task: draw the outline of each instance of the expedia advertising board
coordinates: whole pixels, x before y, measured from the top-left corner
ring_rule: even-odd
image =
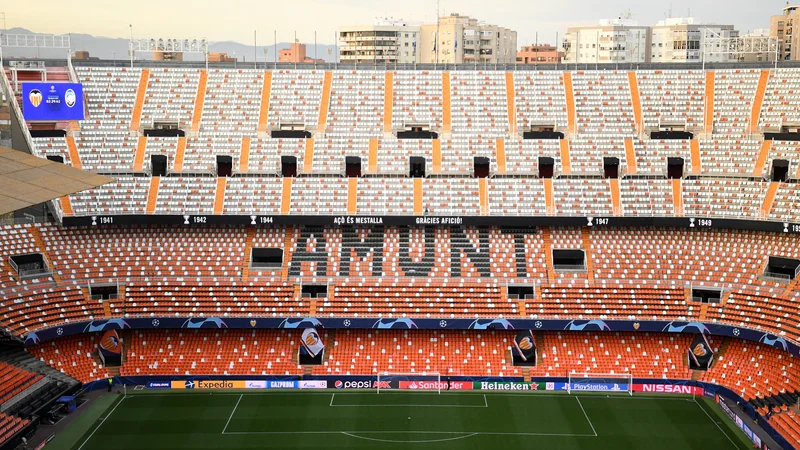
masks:
[[[228,381],[222,380],[183,380],[179,381],[171,381],[171,389],[191,389],[200,390],[217,389],[215,390],[224,389],[248,389],[247,382],[242,380],[232,380]]]
[[[84,106],[82,85],[75,83],[22,83],[23,116],[26,121],[71,121],[84,119]]]

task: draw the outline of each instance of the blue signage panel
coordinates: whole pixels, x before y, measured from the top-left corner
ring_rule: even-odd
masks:
[[[23,116],[26,121],[71,121],[84,119],[84,106],[82,85],[77,83],[44,83],[39,82],[35,83],[22,83]]]

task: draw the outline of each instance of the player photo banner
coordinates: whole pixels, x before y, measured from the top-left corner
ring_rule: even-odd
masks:
[[[316,330],[312,328],[306,328],[303,332],[301,337],[301,341],[303,346],[313,358],[320,354],[324,349],[324,344],[321,338]]]
[[[520,358],[524,361],[536,360],[536,348],[532,331],[530,330],[523,330],[518,333],[514,339],[514,344],[515,350]]]
[[[98,354],[104,364],[114,366],[121,365],[121,360],[122,342],[116,330],[106,330],[101,338],[98,351]]]
[[[699,334],[695,336],[690,347],[687,352],[690,369],[695,370],[708,370],[713,360],[714,353],[709,342],[704,334]]]

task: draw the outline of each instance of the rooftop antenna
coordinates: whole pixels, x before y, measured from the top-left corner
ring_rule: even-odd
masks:
[[[435,40],[434,46],[435,58],[435,62],[438,64],[439,47],[438,42],[439,38],[440,22],[440,0],[437,0],[436,5],[436,9],[437,9],[436,13],[437,25]]]

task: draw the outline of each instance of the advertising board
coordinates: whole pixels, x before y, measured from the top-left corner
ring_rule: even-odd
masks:
[[[65,121],[84,120],[84,106],[82,85],[78,83],[27,83],[22,83],[23,116],[26,121]]]

